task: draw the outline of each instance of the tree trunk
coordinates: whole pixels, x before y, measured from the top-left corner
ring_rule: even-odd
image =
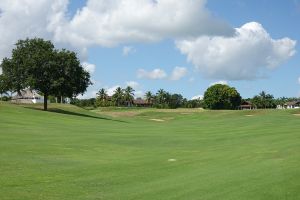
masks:
[[[63,96],[61,96],[61,104],[63,104]]]
[[[47,106],[48,94],[44,94],[44,111],[47,111]]]

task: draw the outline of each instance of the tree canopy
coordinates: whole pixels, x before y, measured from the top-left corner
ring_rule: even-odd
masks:
[[[241,97],[237,90],[233,87],[229,87],[228,85],[218,84],[212,86],[207,89],[204,95],[204,106],[209,109],[235,109],[240,105],[241,101]]]
[[[38,38],[33,39],[19,40],[16,44],[16,48],[12,50],[12,58],[4,58],[1,65],[3,73],[4,79],[7,80],[7,89],[11,91],[20,93],[21,90],[28,88],[36,90],[44,95],[44,110],[47,110],[47,101],[49,95],[70,97],[71,98],[85,92],[87,87],[91,84],[90,79],[90,74],[82,68],[79,60],[74,52],[64,50],[57,50],[51,42]]]
[[[263,91],[258,94],[260,95],[255,95],[251,101],[257,108],[265,108],[263,109],[270,108],[274,108],[276,107],[276,103],[273,95],[269,94],[268,94],[264,91]]]

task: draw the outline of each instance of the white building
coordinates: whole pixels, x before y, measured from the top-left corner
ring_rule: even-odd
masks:
[[[11,102],[16,103],[33,104],[39,103],[43,103],[44,101],[44,100],[43,96],[39,95],[36,91],[28,89],[24,89],[26,90],[21,91],[21,94],[16,94],[18,95],[13,96]]]
[[[288,102],[283,105],[277,105],[277,109],[296,109],[300,108],[300,101],[291,101],[293,102]]]

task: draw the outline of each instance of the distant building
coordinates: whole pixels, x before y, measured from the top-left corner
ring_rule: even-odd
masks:
[[[39,95],[36,91],[28,89],[24,89],[26,90],[21,91],[21,93],[14,96],[12,98],[11,102],[16,103],[33,104],[39,103],[43,103],[44,101],[44,100],[43,96]]]
[[[277,109],[295,109],[300,108],[300,100],[296,101],[286,102],[285,104],[281,105],[277,105]]]
[[[152,103],[145,100],[141,98],[138,98],[133,101],[133,105],[139,107],[151,107],[152,105]]]
[[[256,109],[256,107],[249,101],[246,101],[242,102],[242,103],[239,107],[240,110],[249,110]]]

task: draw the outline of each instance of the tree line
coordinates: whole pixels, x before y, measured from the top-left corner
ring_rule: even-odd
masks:
[[[118,107],[122,106],[129,107],[136,106],[134,103],[134,91],[135,91],[132,87],[128,86],[125,88],[117,87],[112,96],[109,96],[105,88],[101,88],[96,94],[96,98],[86,99],[73,99],[70,103],[83,107],[101,107],[118,106]],[[146,92],[142,99],[146,102],[149,107],[160,108],[168,108],[173,109],[181,107],[188,108],[194,108],[203,107],[203,101],[199,99],[192,100],[188,100],[180,94],[173,94],[162,89],[159,89],[155,94],[150,91]]]
[[[180,108],[201,108],[217,110],[220,109],[238,109],[240,105],[246,102],[251,103],[254,108],[263,109],[267,109],[276,108],[277,105],[283,105],[287,102],[300,100],[297,98],[289,98],[283,97],[275,99],[274,96],[263,91],[253,97],[254,98],[243,99],[237,90],[233,87],[226,85],[221,84],[217,84],[208,88],[205,93],[203,99],[188,100],[181,95],[177,93],[173,94],[162,89],[159,89],[155,94],[150,91],[146,92],[142,99],[147,102],[149,107],[160,108],[167,108],[171,109]],[[115,91],[113,95],[109,96],[105,88],[101,88],[98,92],[95,98],[87,99],[73,99],[71,103],[81,107],[101,107],[118,106],[129,107],[134,106],[134,89],[129,86],[125,88],[118,87]]]

